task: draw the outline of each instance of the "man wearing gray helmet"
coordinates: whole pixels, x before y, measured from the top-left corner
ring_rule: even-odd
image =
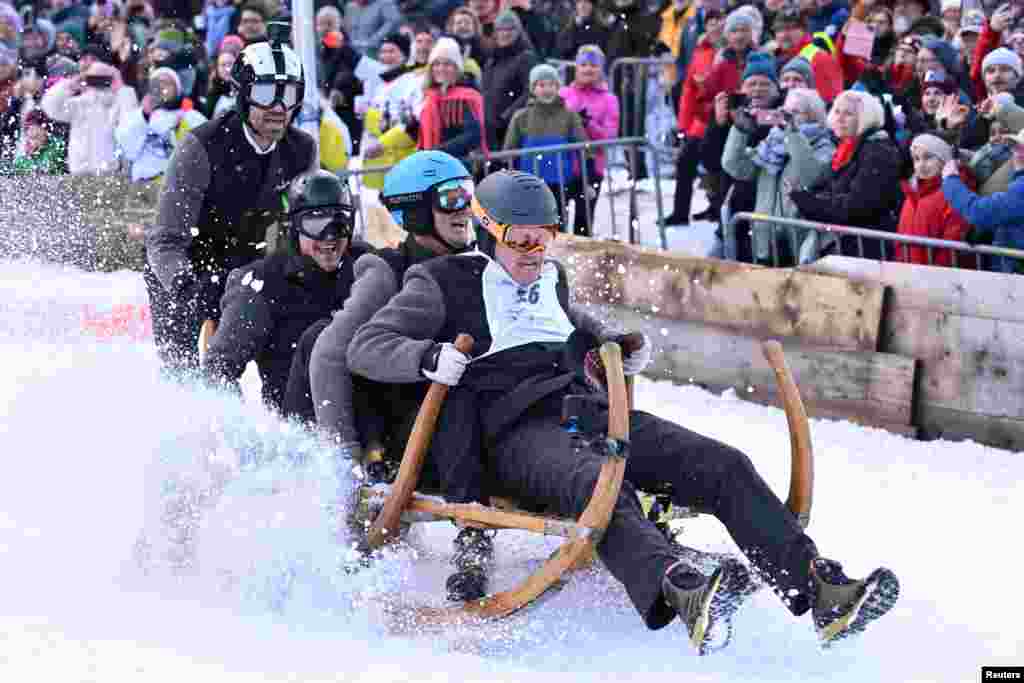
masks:
[[[544,256],[559,230],[555,197],[541,179],[526,173],[503,171],[487,177],[477,188],[472,210],[482,225],[478,252],[435,259],[408,270],[402,290],[354,335],[347,354],[351,369],[372,378],[394,382],[435,381],[451,386],[428,457],[441,472],[444,497],[452,503],[487,503],[490,495],[505,495],[562,516],[578,516],[588,502],[600,469],[601,457],[575,444],[560,424],[562,396],[598,392],[591,383],[582,381],[568,356],[581,337],[569,303],[569,286],[564,267]],[[623,487],[597,552],[605,565],[624,587],[649,629],[662,628],[679,614],[698,653],[707,653],[717,627],[728,621],[750,590],[750,570],[737,559],[728,559],[709,577],[679,555],[669,541],[642,513],[634,491],[671,485],[675,504],[707,507],[721,520],[748,558],[778,592],[794,615],[812,611],[823,642],[831,642],[856,633],[891,608],[898,594],[898,582],[891,570],[877,569],[865,581],[847,579],[838,563],[821,557],[792,514],[768,487],[745,455],[738,450],[641,411],[630,412],[630,451]],[[626,375],[640,373],[651,360],[651,342],[646,338],[623,358]],[[459,352],[452,343],[461,332],[476,339],[470,356]],[[623,337],[604,332],[588,343]]]

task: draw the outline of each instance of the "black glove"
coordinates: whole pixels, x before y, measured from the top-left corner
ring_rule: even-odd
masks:
[[[586,108],[582,108],[577,112],[580,117],[583,124],[584,128],[586,128],[590,125],[591,117],[589,113]]]

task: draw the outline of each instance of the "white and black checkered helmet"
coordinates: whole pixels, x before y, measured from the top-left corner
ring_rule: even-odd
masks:
[[[302,101],[304,90],[304,77],[300,57],[287,45],[263,41],[248,45],[239,55],[232,68],[230,77],[237,94],[237,109],[246,120],[252,105],[269,108],[281,103],[287,111],[297,112]]]

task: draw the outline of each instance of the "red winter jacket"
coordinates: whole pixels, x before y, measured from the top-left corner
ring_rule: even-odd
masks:
[[[907,179],[901,182],[905,198],[901,211],[898,234],[956,241],[962,241],[971,226],[947,203],[942,191],[942,177],[937,177],[915,183]],[[896,245],[896,260],[923,265],[929,265],[927,247]],[[953,266],[952,249],[933,249],[933,259],[931,265],[942,266]],[[968,257],[963,255],[958,258],[958,266],[968,267]]]
[[[818,48],[810,61],[815,82],[815,88],[826,103],[831,103],[844,88],[844,75],[837,60],[825,50]],[[789,51],[779,51],[776,56],[780,70],[791,59],[799,55],[801,51],[812,42],[812,37],[806,34],[800,43]]]
[[[727,48],[718,52],[713,59],[710,72],[698,92],[695,107],[704,108],[713,113],[714,99],[718,93],[723,92],[731,94],[739,90],[742,79],[742,74],[746,65],[746,56],[750,50],[741,57],[737,58],[732,50]],[[709,118],[714,114],[709,114]]]
[[[713,101],[701,98],[702,87],[707,81],[716,53],[715,47],[702,37],[692,53],[678,105],[677,125],[679,131],[692,138],[702,138],[709,120],[713,113]]]

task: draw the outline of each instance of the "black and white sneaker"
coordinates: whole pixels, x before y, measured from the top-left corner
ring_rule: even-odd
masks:
[[[892,608],[899,596],[899,582],[893,571],[883,568],[875,569],[866,579],[860,580],[851,579],[844,574],[840,563],[819,557],[813,561],[811,576],[816,589],[816,598],[812,613],[816,629],[823,646],[828,647],[837,642],[861,633],[869,623],[882,616]]]
[[[748,568],[736,559],[727,558],[708,577],[695,571],[686,561],[680,561],[668,568],[662,581],[662,590],[664,598],[676,611],[686,626],[691,642],[701,656],[723,649],[731,642],[732,629],[731,618],[746,599],[756,590]],[[723,643],[715,647],[710,647],[720,625],[725,626],[726,632]]]
[[[455,551],[451,561],[458,570],[447,578],[446,585],[449,601],[464,602],[482,598],[487,594],[488,572],[493,562],[493,533],[480,529],[467,527],[462,529],[454,540]]]

